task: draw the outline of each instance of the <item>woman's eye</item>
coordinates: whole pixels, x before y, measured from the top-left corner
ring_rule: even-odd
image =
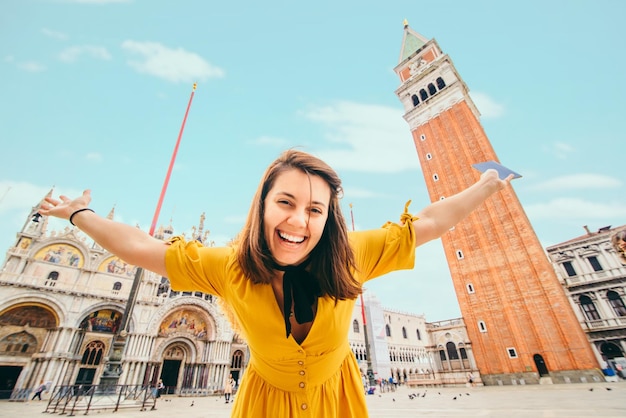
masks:
[[[322,214],[322,213],[321,209],[317,208],[311,208],[310,211],[317,214]]]

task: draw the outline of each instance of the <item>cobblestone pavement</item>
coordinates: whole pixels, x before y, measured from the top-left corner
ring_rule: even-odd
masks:
[[[416,389],[401,387],[396,392],[368,395],[367,400],[371,418],[452,417],[501,417],[511,418],[530,417],[534,418],[547,417],[554,418],[603,417],[626,418],[626,381],[615,383],[572,384],[564,385],[540,385],[458,388],[436,388]],[[164,396],[158,400],[155,410],[141,411],[137,408],[127,408],[117,412],[92,410],[87,416],[96,416],[100,418],[155,418],[159,417],[176,418],[228,418],[233,404],[226,404],[223,398],[213,397],[184,397]],[[15,418],[26,418],[41,417],[46,408],[45,396],[43,401],[18,402],[0,401],[0,417]],[[84,411],[77,411],[74,415],[84,416]],[[64,416],[72,416],[67,411]],[[53,416],[59,414],[47,414]]]

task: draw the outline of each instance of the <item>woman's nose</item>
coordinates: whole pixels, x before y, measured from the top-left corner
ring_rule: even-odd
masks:
[[[291,213],[291,215],[289,218],[289,223],[292,225],[300,227],[304,227],[307,225],[308,221],[308,213],[305,212],[307,211],[301,210],[296,210]]]

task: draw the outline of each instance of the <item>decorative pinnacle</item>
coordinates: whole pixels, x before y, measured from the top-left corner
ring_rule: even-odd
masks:
[[[409,26],[408,20],[406,19],[403,20],[403,25],[405,29]]]

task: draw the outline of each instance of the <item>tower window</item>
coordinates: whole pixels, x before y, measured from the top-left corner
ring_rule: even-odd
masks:
[[[480,332],[487,332],[487,330],[486,325],[484,321],[478,321],[478,327]]]
[[[509,356],[509,358],[517,358],[518,356],[515,349],[516,348],[510,347],[506,349]]]
[[[470,283],[469,282],[466,286],[468,293],[471,294],[475,293],[475,291],[473,285]]]
[[[421,133],[420,138],[421,141],[425,141],[426,137],[426,135],[422,134]]]
[[[423,102],[424,101],[428,99],[428,94],[425,89],[421,89],[419,93],[421,98]]]
[[[428,89],[431,96],[437,93],[437,90],[434,84],[430,83],[428,86]]]
[[[462,251],[463,250],[456,250],[456,255],[458,260],[464,259],[464,255]]]
[[[431,160],[432,158],[432,154],[428,153],[427,152],[426,157],[427,160]]]
[[[594,271],[602,271],[603,269],[596,256],[591,256],[587,258]]]
[[[413,105],[416,106],[418,106],[420,102],[418,96],[414,94],[414,95],[411,96]]]
[[[437,86],[439,90],[442,90],[446,85],[444,79],[440,77],[439,76],[436,80]]]
[[[122,284],[121,282],[115,282],[113,286],[113,291],[117,291],[121,290]]]
[[[359,322],[355,319],[353,322],[353,332],[356,333],[360,333],[359,324]]]
[[[438,181],[439,179],[439,178],[438,174],[434,173],[436,174],[433,174],[433,179],[434,181]]]
[[[563,263],[563,266],[567,273],[569,277],[572,277],[577,275],[577,273],[573,266],[572,262],[568,261],[567,261]]]

